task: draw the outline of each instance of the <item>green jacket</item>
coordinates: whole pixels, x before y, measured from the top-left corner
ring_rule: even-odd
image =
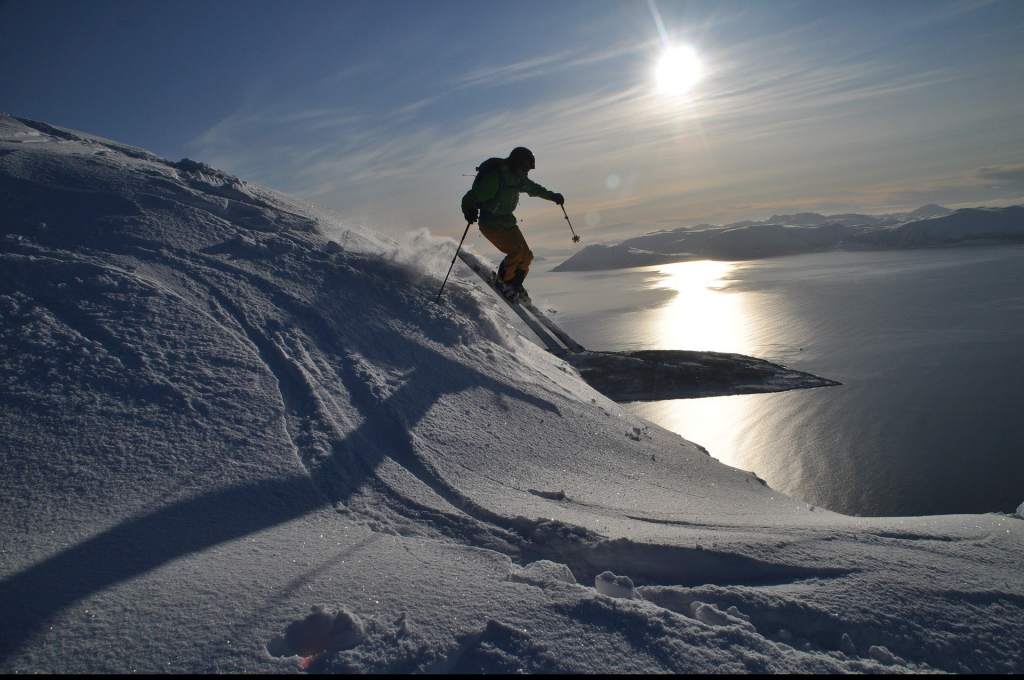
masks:
[[[525,177],[515,174],[508,166],[505,158],[491,158],[480,165],[471,189],[463,196],[462,205],[464,212],[475,207],[480,209],[479,224],[483,227],[513,228],[518,225],[513,212],[517,206],[520,193],[526,193],[531,196],[554,200],[555,193]]]

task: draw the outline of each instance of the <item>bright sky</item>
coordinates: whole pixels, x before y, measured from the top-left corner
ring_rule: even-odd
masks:
[[[458,203],[478,162],[524,144],[537,154],[532,179],[562,194],[585,245],[703,221],[722,222],[800,210],[877,212],[939,202],[946,205],[1024,203],[1024,1],[998,0],[705,2],[569,0],[555,2],[231,0],[74,0],[0,0],[0,110],[137,144],[170,158],[191,157],[262,184],[297,194],[362,224],[393,232],[422,227],[458,237],[464,227]],[[567,248],[569,235],[560,211],[552,203],[524,197],[517,214],[534,249]],[[702,75],[685,94],[665,94],[654,72],[666,46],[693,51]]]

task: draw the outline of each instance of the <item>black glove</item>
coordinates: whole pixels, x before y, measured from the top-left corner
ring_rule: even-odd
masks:
[[[472,224],[476,222],[478,218],[479,210],[475,207],[463,207],[463,213],[466,220],[468,224]]]
[[[559,193],[555,193],[552,197],[553,202],[560,206],[564,204],[565,200],[563,195]]]

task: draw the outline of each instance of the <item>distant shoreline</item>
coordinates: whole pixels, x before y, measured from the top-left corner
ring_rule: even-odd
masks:
[[[971,208],[952,211],[940,217],[899,221],[899,216],[832,216],[816,215],[776,216],[781,222],[743,223],[723,226],[705,225],[701,228],[684,228],[644,235],[613,245],[590,245],[554,267],[550,271],[597,271],[656,265],[701,259],[732,261],[754,260],[819,252],[846,251],[884,251],[973,246],[1012,245],[1024,242],[1024,206],[1012,206],[1004,208]],[[788,225],[785,218],[803,223]]]

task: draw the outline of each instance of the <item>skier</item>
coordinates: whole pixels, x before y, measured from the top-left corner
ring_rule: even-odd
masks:
[[[469,225],[479,220],[479,228],[482,234],[505,255],[498,269],[497,282],[509,300],[516,301],[527,297],[523,284],[533,257],[513,213],[518,203],[520,193],[524,192],[531,196],[544,198],[560,205],[564,205],[564,197],[528,179],[528,172],[535,168],[535,157],[529,149],[517,146],[506,158],[491,158],[477,167],[477,175],[471,188],[462,198],[462,211]]]

